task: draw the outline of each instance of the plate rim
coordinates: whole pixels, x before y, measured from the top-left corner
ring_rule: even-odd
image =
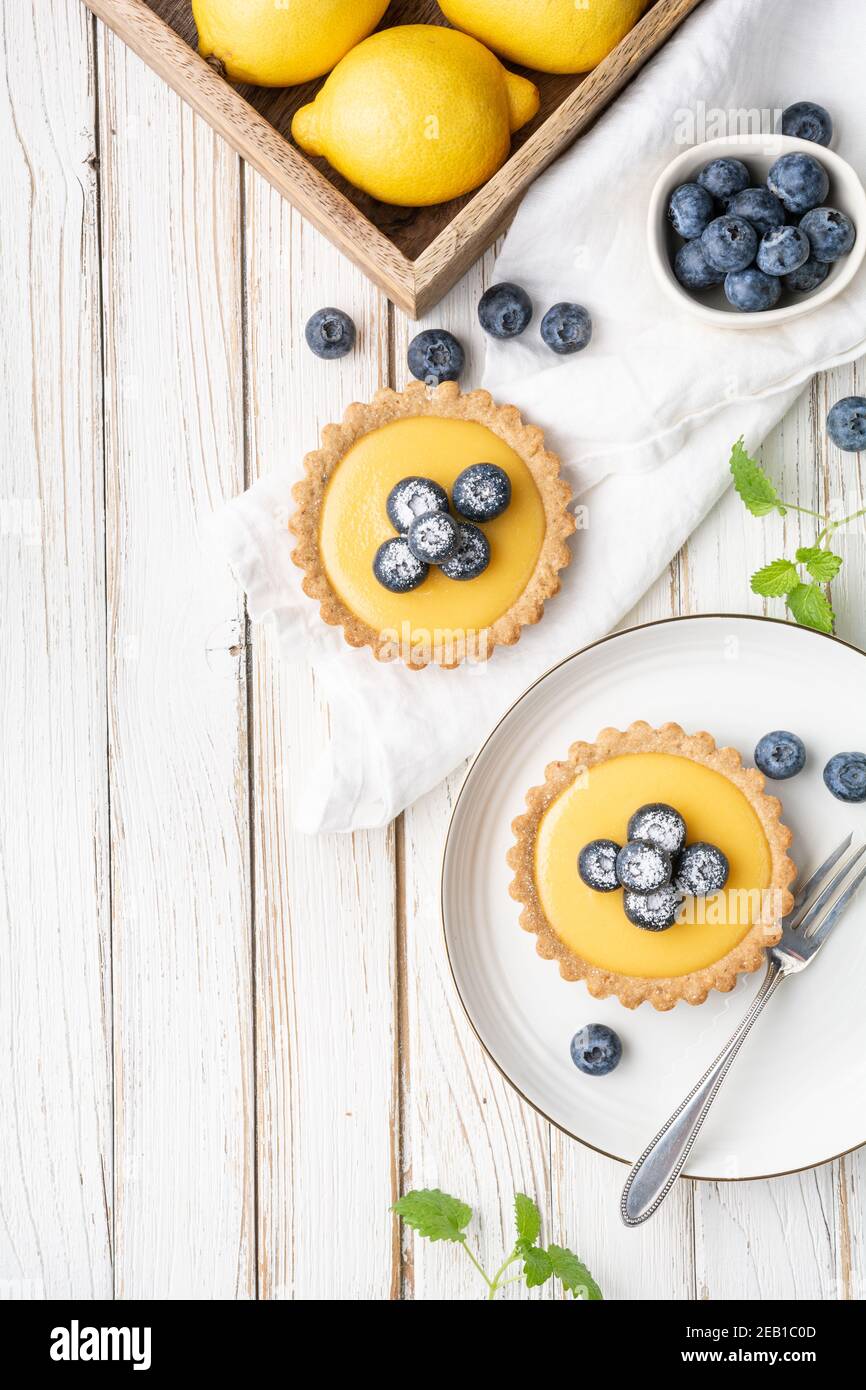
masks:
[[[809,632],[820,638],[846,648],[866,659],[864,649],[839,637],[781,619],[758,614],[710,612],[698,614],[680,614],[636,624],[609,633],[575,650],[552,665],[522,690],[493,725],[472,757],[463,777],[451,810],[441,852],[439,904],[441,933],[452,984],[466,1019],[484,1054],[513,1091],[543,1119],[561,1133],[591,1151],[630,1168],[634,1161],[603,1149],[583,1138],[547,1114],[542,1107],[525,1094],[495,1057],[481,1036],[459,986],[449,945],[445,908],[445,878],[448,849],[457,813],[469,781],[481,756],[501,726],[523,700],[552,674],[571,661],[604,644],[640,631],[681,622],[699,622],[705,620],[734,619],[775,625]],[[854,1145],[809,1164],[790,1169],[743,1177],[726,1175],[682,1174],[689,1182],[757,1182],[804,1173],[846,1157],[866,1145],[865,1138]]]

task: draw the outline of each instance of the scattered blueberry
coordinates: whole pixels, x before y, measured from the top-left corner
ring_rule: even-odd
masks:
[[[590,1024],[577,1031],[570,1044],[571,1057],[576,1067],[586,1075],[601,1076],[610,1073],[620,1062],[622,1054],[622,1043],[617,1034],[607,1026],[599,1024]]]
[[[686,838],[686,824],[679,812],[666,803],[651,803],[641,807],[633,814],[628,823],[627,834],[629,841],[641,841],[655,846],[670,855],[675,855],[682,849]]]
[[[513,283],[505,282],[490,287],[483,295],[478,306],[478,316],[482,329],[491,336],[498,339],[510,339],[523,333],[531,320],[533,311],[531,300],[523,288]]]
[[[455,580],[471,580],[481,574],[488,566],[490,559],[490,546],[486,536],[479,528],[469,523],[459,522],[458,526],[459,532],[459,545],[453,556],[441,564],[441,572],[449,578]]]
[[[428,576],[429,566],[417,558],[409,548],[407,540],[403,537],[395,537],[384,542],[377,550],[373,564],[374,575],[380,584],[392,593],[406,593],[418,587]]]
[[[798,152],[784,154],[772,165],[767,178],[768,187],[779,199],[788,211],[794,213],[803,213],[824,202],[829,189],[829,178],[823,166],[811,155]]]
[[[432,511],[415,518],[409,528],[407,539],[408,546],[417,559],[429,565],[441,565],[455,554],[459,544],[459,531],[457,522],[446,511]]]
[[[703,289],[723,283],[725,272],[718,271],[709,265],[704,254],[700,239],[684,242],[677,252],[674,263],[674,273],[678,281],[685,287],[691,289]]]
[[[737,309],[744,312],[757,312],[773,308],[781,296],[781,282],[778,276],[769,276],[754,266],[749,266],[743,269],[726,274],[724,285],[726,298]]]
[[[560,302],[551,307],[543,317],[540,328],[541,337],[547,346],[554,352],[560,355],[568,355],[582,350],[589,344],[592,334],[592,322],[590,314],[583,306],[574,303]]]
[[[674,924],[683,901],[683,894],[671,884],[667,884],[656,890],[646,893],[626,891],[623,898],[623,906],[626,917],[632,924],[645,930],[658,931],[666,930]]]
[[[800,101],[789,106],[783,111],[781,121],[781,132],[785,135],[810,141],[828,147],[832,139],[833,123],[830,114],[823,106],[809,101]]]
[[[817,207],[807,212],[800,222],[800,229],[808,237],[814,257],[819,261],[831,263],[848,253],[854,245],[856,233],[853,223],[847,215],[839,210],[827,207]]]
[[[738,193],[747,188],[750,182],[749,171],[743,162],[735,158],[722,157],[709,162],[698,175],[698,184],[719,202],[725,203]]]
[[[616,859],[621,847],[614,841],[607,839],[597,839],[584,846],[578,857],[578,871],[581,878],[588,887],[600,892],[608,892],[617,889],[620,885],[616,869]]]
[[[834,755],[825,766],[823,776],[825,784],[834,797],[847,803],[858,803],[866,801],[866,755],[860,752],[845,752]]]
[[[464,366],[464,352],[460,343],[450,332],[440,329],[423,330],[410,341],[407,355],[408,367],[414,377],[430,385],[437,385],[445,381],[456,381],[460,376]]]
[[[507,509],[511,500],[511,484],[507,473],[500,466],[489,463],[478,463],[467,468],[458,475],[452,487],[452,500],[455,510],[463,517],[474,522],[485,522],[495,519]]]
[[[785,289],[798,293],[810,292],[823,283],[829,273],[830,263],[819,261],[812,254],[809,259],[795,271],[782,277],[782,283]]]
[[[866,398],[859,396],[850,396],[837,401],[829,412],[827,419],[827,431],[834,444],[842,450],[849,452],[858,452],[866,450]]]
[[[727,881],[729,873],[729,864],[727,858],[716,846],[703,842],[695,842],[684,849],[679,859],[673,885],[682,892],[698,897],[702,897],[721,890]]]
[[[712,195],[697,183],[686,183],[677,187],[671,195],[668,205],[668,217],[676,232],[681,236],[689,240],[699,237],[714,215],[715,210]]]
[[[671,856],[663,850],[653,845],[638,841],[630,841],[619,851],[616,861],[616,868],[619,881],[624,888],[646,893],[659,888],[670,881],[672,870]]]
[[[788,731],[776,730],[762,736],[755,749],[754,759],[757,766],[765,775],[773,779],[782,780],[795,776],[804,768],[806,757],[806,750],[803,741],[796,735]]]
[[[329,360],[343,357],[350,352],[355,343],[356,331],[354,323],[350,317],[339,309],[328,307],[316,311],[308,320],[305,327],[305,339],[312,352],[320,358]]]
[[[751,223],[759,235],[763,235],[774,227],[783,225],[785,221],[785,210],[777,197],[765,186],[745,188],[731,199],[726,208],[728,215],[740,217]]]
[[[767,274],[779,276],[793,272],[809,259],[811,249],[809,239],[798,227],[787,225],[773,228],[763,236],[758,247],[756,262],[758,268]]]
[[[397,483],[388,495],[386,506],[387,515],[392,524],[399,533],[406,534],[414,519],[431,511],[448,512],[449,502],[446,490],[433,480],[418,476],[410,476]]]
[[[724,215],[711,221],[702,234],[701,243],[707,261],[715,270],[734,271],[743,269],[754,260],[758,244],[757,234],[752,226],[742,218]]]

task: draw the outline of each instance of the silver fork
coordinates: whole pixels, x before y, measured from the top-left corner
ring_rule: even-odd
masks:
[[[620,1206],[622,1221],[628,1226],[639,1226],[656,1212],[679,1177],[700,1130],[738,1052],[759,1015],[782,981],[806,968],[813,961],[866,875],[866,863],[845,883],[866,851],[866,843],[846,858],[840,869],[835,868],[851,845],[852,837],[850,833],[798,891],[791,911],[782,921],[783,933],[780,941],[768,950],[767,972],[760,990],[730,1040],[634,1164],[623,1189]]]

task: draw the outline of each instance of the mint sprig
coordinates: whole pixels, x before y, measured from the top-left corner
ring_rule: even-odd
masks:
[[[434,1241],[444,1240],[460,1245],[487,1285],[489,1301],[494,1298],[499,1289],[522,1278],[528,1288],[540,1287],[553,1277],[559,1280],[564,1290],[575,1298],[587,1301],[601,1301],[604,1295],[584,1264],[567,1248],[552,1244],[546,1248],[540,1244],[541,1216],[536,1203],[524,1193],[516,1193],[514,1202],[515,1244],[492,1277],[487,1274],[467,1244],[465,1229],[472,1217],[472,1209],[456,1198],[438,1189],[422,1189],[408,1192],[391,1207],[419,1236]],[[521,1264],[521,1273],[505,1276],[517,1264]]]

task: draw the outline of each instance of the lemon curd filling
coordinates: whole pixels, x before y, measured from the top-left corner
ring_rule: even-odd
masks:
[[[676,754],[647,752],[621,755],[599,764],[578,777],[545,811],[536,838],[534,872],[540,903],[553,931],[565,945],[591,965],[633,976],[655,978],[689,974],[721,959],[744,938],[760,908],[760,895],[772,882],[772,855],[759,818],[743,792],[720,773]],[[664,931],[650,932],[632,925],[624,915],[621,892],[596,893],[581,881],[576,867],[579,850],[594,838],[609,838],[624,844],[628,819],[637,808],[652,801],[673,805],[687,821],[688,842],[707,841],[721,848],[730,862],[730,879],[707,920],[683,921]]]
[[[474,422],[448,418],[412,417],[390,423],[360,438],[342,458],[327,485],[321,509],[319,541],[322,562],[332,588],[353,614],[376,630],[402,632],[409,623],[413,642],[437,632],[481,632],[507,611],[528,586],[544,541],[545,521],[543,502],[528,467],[514,450],[488,428]],[[426,581],[409,593],[395,594],[384,588],[373,575],[373,560],[380,544],[396,535],[385,510],[388,494],[401,479],[417,475],[431,478],[449,491],[459,472],[478,461],[497,464],[507,472],[512,486],[511,504],[501,516],[481,526],[491,545],[491,560],[486,570],[473,580],[450,580],[432,565]]]

